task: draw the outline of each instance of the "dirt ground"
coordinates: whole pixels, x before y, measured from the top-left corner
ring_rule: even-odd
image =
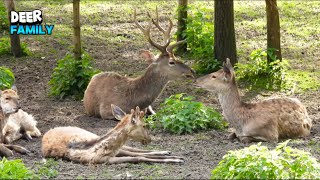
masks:
[[[150,164],[142,163],[138,164],[96,165],[84,165],[62,160],[57,160],[59,174],[56,178],[72,179],[77,178],[115,178],[180,179],[184,178],[197,179],[206,179],[210,177],[211,171],[228,151],[242,148],[248,146],[237,141],[227,140],[228,130],[220,132],[213,130],[189,135],[173,135],[163,131],[151,131],[153,140],[150,145],[146,146],[131,142],[129,144],[138,148],[167,150],[172,151],[174,155],[185,157],[185,162],[181,164]],[[15,59],[8,56],[0,57],[0,64],[11,68],[15,74],[23,110],[33,115],[38,122],[39,129],[44,133],[50,129],[59,126],[77,126],[98,134],[102,135],[116,125],[117,121],[110,121],[89,117],[84,112],[83,102],[68,99],[61,101],[48,97],[49,88],[48,83],[53,69],[56,65],[56,61],[64,56],[67,51],[68,44],[63,44],[54,37],[45,37],[45,40],[35,40],[35,37],[25,36],[21,39],[28,44],[34,54],[33,56]],[[138,49],[150,47],[143,39],[136,38],[122,38],[113,43],[107,43],[102,39],[98,39],[92,36],[83,35],[84,48],[96,59],[96,67],[104,71],[113,71],[130,76],[135,76],[142,73],[147,64],[138,56]],[[320,123],[320,90],[306,92],[302,94],[291,94],[290,97],[297,97],[306,105],[308,112],[314,123],[311,136],[301,139],[290,141],[291,146],[311,152],[316,158],[320,160],[320,145],[319,141]],[[153,105],[156,111],[159,107],[159,103],[172,94],[183,92],[196,97],[196,99],[216,108],[221,112],[221,108],[217,103],[217,98],[208,92],[196,90],[190,83],[181,81],[171,83],[165,88],[162,94]],[[42,160],[41,149],[41,138],[36,138],[29,142],[21,140],[14,143],[24,146],[33,152],[29,155],[15,154],[15,158],[21,158],[30,167],[34,167],[35,163]],[[111,31],[111,36],[118,38],[117,34],[131,31],[138,32],[133,23],[127,22],[113,27],[106,25]],[[267,97],[255,94],[245,94],[244,100],[256,101]],[[267,96],[286,96],[281,93],[271,93]],[[262,143],[273,148],[276,144]],[[66,41],[72,40],[71,35]]]

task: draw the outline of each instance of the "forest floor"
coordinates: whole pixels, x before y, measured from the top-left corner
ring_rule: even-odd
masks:
[[[39,129],[44,133],[50,129],[59,126],[78,126],[101,136],[116,125],[117,121],[107,121],[96,118],[89,117],[85,114],[82,102],[69,99],[61,101],[48,96],[49,89],[48,82],[58,59],[62,59],[69,50],[72,43],[72,4],[63,2],[33,1],[17,1],[17,10],[28,10],[39,9],[43,10],[44,23],[56,25],[51,36],[21,36],[22,42],[26,43],[33,54],[30,56],[16,59],[8,56],[0,57],[0,64],[12,69],[16,77],[16,84],[18,88],[23,109],[27,112],[32,114],[38,122]],[[187,135],[174,135],[164,131],[152,131],[152,144],[145,146],[131,142],[129,144],[140,148],[166,150],[172,151],[176,155],[185,157],[185,162],[181,164],[148,164],[144,163],[134,164],[127,163],[114,165],[83,165],[64,160],[57,160],[59,173],[56,178],[66,178],[70,179],[81,178],[112,178],[179,179],[185,178],[198,179],[206,179],[210,177],[211,171],[228,151],[242,148],[252,144],[243,144],[235,140],[233,141],[227,140],[228,131],[210,131]],[[165,14],[173,18],[177,4],[174,0],[165,2],[159,1],[124,1],[120,3],[116,1],[83,1],[81,5],[82,42],[83,47],[95,60],[95,67],[103,71],[113,71],[123,75],[134,76],[142,74],[147,65],[139,56],[139,49],[152,49],[132,21],[132,8],[136,6],[138,10],[153,9],[157,4],[160,10],[160,16]],[[282,56],[291,62],[291,71],[305,71],[319,79],[320,57],[320,14],[320,2],[314,1],[280,1],[279,6],[282,32]],[[247,3],[240,1],[235,1],[235,22],[238,53],[240,62],[246,61],[253,50],[266,47],[266,26],[264,1],[251,1]],[[320,89],[290,94],[281,92],[255,93],[247,93],[246,88],[240,88],[244,100],[252,102],[270,97],[288,96],[299,98],[306,106],[314,125],[310,136],[305,138],[292,140],[289,145],[312,153],[316,158],[320,160]],[[214,107],[222,112],[215,96],[203,90],[195,89],[189,82],[177,81],[168,84],[161,95],[153,105],[155,110],[159,109],[159,104],[166,98],[173,94],[185,92],[189,95],[195,96],[197,100]],[[41,152],[41,138],[36,138],[29,142],[21,140],[14,143],[22,145],[33,152],[29,155],[22,155],[16,154],[14,158],[21,158],[31,169],[43,159]],[[191,2],[213,8],[213,2],[207,3],[203,1],[197,2]],[[261,143],[270,147],[275,147],[273,143]],[[121,36],[127,34],[131,36]]]

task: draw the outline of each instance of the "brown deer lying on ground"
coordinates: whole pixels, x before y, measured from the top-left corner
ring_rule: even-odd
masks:
[[[180,41],[174,44],[170,45],[170,33],[173,25],[171,20],[169,18],[170,26],[166,32],[159,24],[157,11],[157,20],[151,19],[151,20],[147,28],[145,29],[136,21],[136,11],[134,14],[134,21],[139,28],[147,38],[150,44],[160,50],[161,54],[156,57],[149,51],[143,50],[142,55],[147,59],[150,64],[142,76],[134,78],[125,77],[112,72],[105,72],[93,76],[84,94],[84,106],[87,114],[105,119],[112,119],[113,117],[110,106],[111,103],[116,104],[123,108],[124,111],[128,113],[133,107],[138,106],[143,109],[148,107],[152,113],[151,106],[150,106],[159,95],[169,81],[184,77],[194,77],[194,71],[186,65],[175,59],[173,52],[173,48],[184,42]],[[152,22],[164,35],[165,45],[158,44],[151,39],[150,34]]]
[[[280,139],[285,138],[294,138],[307,136],[310,134],[310,130],[312,126],[312,122],[304,106],[298,99],[290,98],[274,98],[255,103],[245,103],[241,101],[235,79],[235,74],[229,59],[227,59],[226,63],[224,63],[223,69],[205,76],[198,78],[196,84],[201,87],[218,94],[219,100],[223,110],[223,114],[227,121],[235,128],[236,132],[231,134],[228,138],[234,138],[238,137],[240,141],[247,143],[253,141],[263,141],[276,142]]]
[[[42,143],[42,152],[44,157],[65,158],[75,162],[88,163],[108,163],[141,162],[175,163],[183,163],[182,157],[168,156],[171,153],[167,151],[153,151],[141,150],[123,145],[130,139],[141,142],[143,144],[147,144],[151,142],[151,139],[143,121],[144,112],[138,107],[134,110],[132,109],[130,114],[127,114],[118,107],[112,104],[111,107],[113,113],[115,117],[121,118],[121,120],[115,128],[111,130],[106,134],[100,137],[83,129],[76,127],[58,127],[50,130],[43,136]]]
[[[2,132],[4,140],[4,142],[9,144],[10,143],[19,139],[22,137],[24,137],[31,141],[32,137],[32,136],[37,137],[41,136],[41,132],[39,130],[36,126],[37,123],[33,117],[33,116],[20,109],[19,101],[19,97],[17,93],[17,89],[14,85],[13,88],[8,90],[0,91],[1,95],[1,106],[3,114],[3,123]]]
[[[0,98],[0,107],[1,105],[0,114],[0,155],[9,156],[13,155],[12,151],[8,149],[11,149],[21,153],[28,153],[29,151],[24,148],[20,146],[15,145],[3,144],[1,143],[10,143],[14,140],[20,138],[26,134],[32,135],[32,133],[29,133],[31,129],[39,131],[34,125],[34,120],[30,119],[30,115],[29,115],[20,109],[19,101],[19,97],[17,94],[17,90],[15,86],[13,86],[12,89],[8,89],[0,92],[1,97]]]

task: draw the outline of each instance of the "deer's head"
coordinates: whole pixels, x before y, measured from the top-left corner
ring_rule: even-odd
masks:
[[[115,105],[111,104],[112,112],[116,119],[121,120],[120,124],[121,123],[124,123],[124,126],[119,126],[127,129],[129,138],[135,141],[141,142],[143,144],[147,144],[151,142],[151,138],[143,120],[144,114],[144,112],[139,110],[141,109],[137,106],[135,110],[131,108],[131,112],[130,114],[126,114],[121,108]]]
[[[196,85],[203,88],[216,93],[222,93],[235,86],[236,86],[234,69],[233,68],[229,58],[228,59],[227,57],[226,62],[223,63],[223,69],[221,69],[218,71],[204,76],[197,79],[196,81]]]
[[[165,30],[160,26],[158,16],[158,11],[156,8],[156,20],[152,18],[148,12],[150,19],[149,25],[144,29],[138,22],[136,18],[136,9],[134,12],[134,21],[139,29],[143,32],[149,43],[156,48],[161,52],[158,56],[153,55],[150,51],[146,50],[141,50],[141,54],[149,63],[157,66],[157,70],[163,74],[161,75],[165,75],[171,80],[178,79],[182,77],[190,77],[194,78],[194,71],[189,67],[182,62],[176,59],[172,50],[179,45],[185,43],[185,41],[179,41],[175,43],[170,45],[170,35],[173,25],[172,20],[168,18],[169,22],[169,26],[167,30]],[[151,39],[150,33],[152,24],[156,25],[156,28],[164,34],[164,45],[157,43]]]
[[[17,93],[17,89],[15,85],[13,85],[11,89],[9,89],[2,91],[0,90],[1,97],[0,98],[0,103],[2,110],[4,114],[10,114],[15,113],[20,109],[19,98],[18,94]]]

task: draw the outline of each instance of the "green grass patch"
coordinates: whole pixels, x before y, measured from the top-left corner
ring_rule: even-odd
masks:
[[[295,92],[302,92],[312,90],[318,90],[320,87],[320,81],[318,77],[320,77],[320,72],[312,72],[301,70],[291,70],[287,72],[287,77],[289,85],[288,89],[294,89]]]

